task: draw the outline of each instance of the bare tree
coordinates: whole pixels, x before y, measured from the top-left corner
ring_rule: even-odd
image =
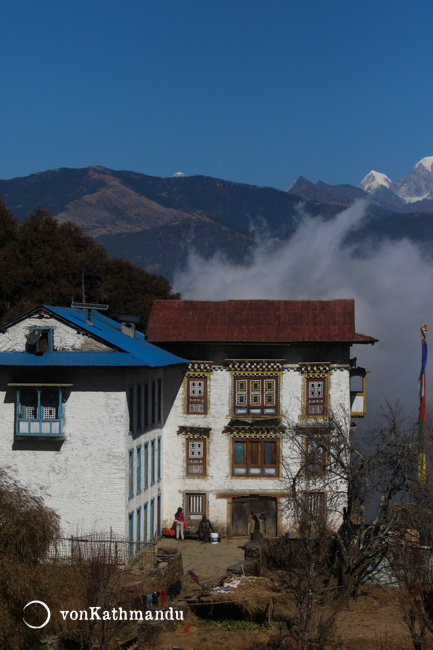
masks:
[[[402,528],[404,511],[416,504],[419,510],[427,505],[432,508],[420,486],[417,474],[416,424],[405,418],[399,406],[386,404],[379,417],[377,426],[363,435],[355,435],[356,428],[345,411],[331,413],[327,419],[304,421],[301,425],[286,420],[285,425],[289,451],[284,461],[284,473],[290,497],[287,501],[287,512],[296,538],[292,544],[296,551],[296,559],[287,575],[287,585],[297,609],[296,636],[305,644],[310,643],[323,648],[332,641],[333,623],[338,609],[351,596],[356,596],[360,586],[368,580],[389,557],[392,544],[398,530]]]

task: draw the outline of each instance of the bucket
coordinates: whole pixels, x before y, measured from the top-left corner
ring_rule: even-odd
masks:
[[[211,544],[217,544],[218,542],[218,533],[211,533]]]

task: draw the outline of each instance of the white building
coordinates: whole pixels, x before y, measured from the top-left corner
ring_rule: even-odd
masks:
[[[375,339],[355,333],[353,300],[291,301],[240,300],[236,301],[155,301],[150,317],[147,337],[135,330],[136,319],[125,316],[120,324],[95,311],[58,307],[40,306],[0,327],[0,464],[19,481],[43,495],[47,504],[59,512],[64,535],[109,531],[128,536],[131,541],[147,541],[158,536],[162,526],[170,526],[178,505],[184,508],[187,518],[196,521],[206,512],[219,532],[231,535],[245,534],[249,510],[266,512],[266,534],[277,535],[286,529],[281,506],[288,494],[282,468],[292,451],[281,426],[285,416],[308,433],[312,420],[320,428],[332,410],[341,409],[355,417],[365,414],[365,371],[350,366],[350,345],[375,343]],[[312,507],[322,506],[326,494],[310,493]],[[362,384],[354,392],[350,385],[352,375],[360,375]]]
[[[65,536],[93,532],[114,533],[139,541],[146,541],[159,534],[162,514],[162,444],[164,409],[164,382],[174,366],[186,367],[183,360],[148,343],[142,333],[135,331],[136,318],[126,316],[121,324],[94,311],[57,307],[41,306],[0,327],[0,467],[8,469],[13,477],[43,496],[47,504],[59,513],[63,532]]]
[[[246,534],[250,510],[266,513],[266,531],[268,535],[281,534],[287,527],[282,510],[283,501],[289,496],[283,470],[283,462],[292,456],[289,440],[284,436],[282,424],[289,421],[305,431],[305,444],[314,444],[314,436],[326,423],[330,412],[342,412],[358,418],[365,413],[365,370],[351,368],[350,349],[352,344],[373,344],[376,339],[355,333],[354,300],[304,301],[231,300],[227,301],[155,301],[147,329],[148,340],[172,353],[191,360],[178,393],[167,415],[163,435],[164,525],[170,525],[176,506],[183,505],[187,519],[198,520],[205,512],[219,532],[226,532],[228,536]],[[307,495],[313,509],[323,507],[327,494],[318,490]],[[361,385],[351,391],[351,380],[354,375],[361,376]]]

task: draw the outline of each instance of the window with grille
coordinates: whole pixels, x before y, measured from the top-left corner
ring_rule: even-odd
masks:
[[[205,476],[206,472],[206,439],[186,439],[187,451],[187,457],[186,474],[192,476]]]
[[[17,391],[16,430],[16,435],[41,435],[54,436],[61,435],[63,431],[63,418],[62,387],[28,388],[23,388]]]
[[[317,518],[323,516],[325,512],[325,494],[322,492],[306,492],[305,495],[306,503],[308,510],[309,514]]]
[[[279,376],[274,376],[262,377],[250,376],[242,377],[234,376],[233,405],[233,415],[278,415],[278,386]]]
[[[207,406],[206,391],[207,387],[206,382],[206,378],[187,377],[187,399],[186,410],[187,414],[207,414]]]
[[[307,476],[316,476],[324,474],[326,472],[327,460],[327,455],[326,451],[327,447],[327,441],[326,437],[319,434],[315,434],[305,439],[305,472]]]
[[[327,401],[327,383],[326,378],[315,378],[306,377],[306,401],[305,410],[307,416],[325,416],[327,411],[326,407]]]
[[[203,514],[206,514],[206,494],[186,494],[186,519],[188,520],[197,521],[202,519]]]
[[[241,439],[232,439],[232,476],[256,477],[260,476],[275,477],[279,475],[279,440],[259,439],[253,439],[249,440]]]

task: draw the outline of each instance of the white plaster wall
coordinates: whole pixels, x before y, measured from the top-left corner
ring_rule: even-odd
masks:
[[[124,442],[128,420],[124,387],[124,372],[120,370],[120,376],[100,369],[76,369],[74,373],[73,386],[64,407],[65,418],[64,431],[66,439],[55,451],[51,441],[25,439],[14,444],[15,402],[15,392],[13,388],[0,391],[0,455],[2,467],[7,468],[15,479],[44,497],[46,504],[56,510],[61,518],[61,527],[65,535],[87,532],[109,532],[111,526],[114,533],[125,535],[125,525]],[[2,371],[1,387],[7,383],[6,372]]]
[[[125,488],[125,535],[129,536],[129,514],[134,513],[134,540],[137,540],[137,509],[141,508],[141,532],[140,536],[141,542],[145,541],[145,507],[147,503],[147,541],[151,540],[151,501],[154,500],[154,528],[155,534],[157,529],[157,497],[161,496],[161,516],[162,514],[162,491],[163,479],[162,467],[163,459],[162,455],[163,439],[164,407],[164,375],[169,369],[164,370],[159,368],[146,368],[129,370],[126,379],[126,391],[131,385],[136,387],[148,381],[149,387],[149,400],[151,400],[151,382],[162,379],[161,412],[161,421],[144,428],[144,405],[142,401],[142,428],[137,431],[136,413],[134,413],[133,431],[128,433],[125,439],[125,446],[124,450],[125,458],[124,466],[125,470],[124,482]],[[134,488],[132,498],[129,493],[129,450],[133,450],[134,464]],[[137,485],[137,448],[142,447],[142,461],[140,491]],[[144,482],[145,464],[144,449],[147,442],[148,448],[148,482],[146,487]],[[155,440],[155,480],[152,484],[152,473],[151,444]],[[161,437],[161,478],[158,479],[158,437]]]
[[[288,490],[287,480],[283,478],[247,478],[231,476],[230,453],[231,437],[222,431],[230,420],[231,375],[227,367],[214,366],[209,381],[209,403],[207,415],[184,415],[184,384],[180,387],[164,428],[163,475],[164,488],[163,509],[163,525],[171,525],[172,515],[179,505],[185,507],[184,494],[194,492],[207,494],[208,515],[215,526],[220,532],[224,532],[227,524],[227,500],[216,496],[217,492],[243,492],[247,494],[254,492],[263,494]],[[207,477],[186,477],[186,459],[185,436],[178,433],[178,426],[211,427],[207,452]],[[301,413],[303,377],[297,364],[285,365],[281,386],[281,411],[287,421],[297,422]],[[330,408],[336,411],[350,413],[350,395],[349,372],[347,368],[334,368],[330,377]],[[289,458],[290,452],[288,439],[283,439],[282,448],[283,459]],[[260,425],[260,417],[255,422]]]
[[[46,315],[41,318],[37,316],[30,317],[10,327],[4,332],[0,334],[0,352],[9,352],[13,351],[24,352],[26,344],[26,338],[32,328],[54,328],[53,341],[53,346],[55,350],[88,350],[92,349],[107,350],[110,348],[84,334],[79,333],[73,328],[48,315]],[[97,330],[94,335],[98,335]]]

